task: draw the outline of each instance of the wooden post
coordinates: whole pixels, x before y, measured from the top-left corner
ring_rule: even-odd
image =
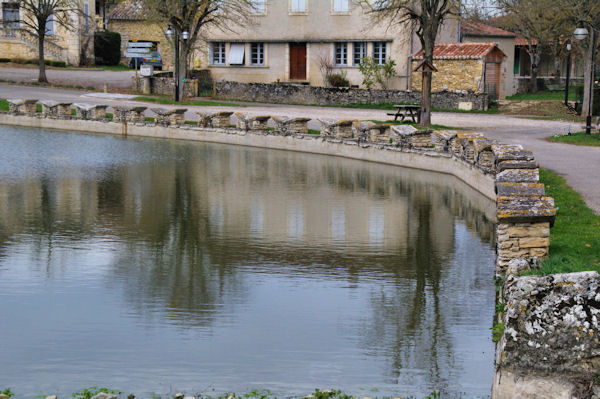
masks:
[[[414,71],[422,70],[422,85],[421,116],[420,121],[422,126],[427,127],[431,125],[431,91],[432,73],[437,71],[434,65],[428,61],[425,60],[416,67]]]

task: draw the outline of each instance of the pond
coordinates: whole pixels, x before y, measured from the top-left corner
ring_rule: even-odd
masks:
[[[359,396],[423,396],[435,390],[457,397],[488,397],[492,381],[494,347],[490,335],[494,309],[494,204],[451,176],[334,157],[224,145],[104,136],[0,126],[0,389],[9,387],[20,397],[57,394],[63,398],[87,386],[104,386],[146,398],[178,392],[209,395],[269,388],[277,396],[299,396],[330,387]]]

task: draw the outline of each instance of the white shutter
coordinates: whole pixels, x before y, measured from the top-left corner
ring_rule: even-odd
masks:
[[[231,65],[243,65],[244,61],[245,44],[234,43],[236,44],[230,44],[229,63]]]

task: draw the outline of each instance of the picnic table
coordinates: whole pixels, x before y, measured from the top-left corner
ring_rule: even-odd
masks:
[[[397,104],[393,106],[396,108],[396,112],[387,113],[387,115],[394,116],[394,121],[397,121],[398,117],[401,117],[401,123],[406,117],[410,117],[414,123],[420,123],[420,106],[418,105],[401,104]]]

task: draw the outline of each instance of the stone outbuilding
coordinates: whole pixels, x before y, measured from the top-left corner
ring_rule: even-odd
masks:
[[[501,65],[505,57],[504,52],[494,43],[447,43],[434,46],[434,65],[438,71],[433,73],[432,92],[449,91],[460,91],[465,90],[477,93],[487,92],[492,98],[498,98],[500,94],[500,86],[503,81],[503,76]],[[413,72],[411,88],[416,91],[421,91],[421,73]],[[423,52],[419,51],[412,59],[413,70],[423,61]]]
[[[467,20],[461,21],[461,42],[470,43],[485,43],[492,42],[496,43],[498,47],[506,56],[503,60],[500,67],[503,75],[503,79],[500,83],[499,90],[499,98],[503,98],[516,93],[516,87],[513,75],[518,74],[518,68],[515,73],[515,59],[517,54],[515,50],[516,40],[516,34],[512,32],[478,22]]]

